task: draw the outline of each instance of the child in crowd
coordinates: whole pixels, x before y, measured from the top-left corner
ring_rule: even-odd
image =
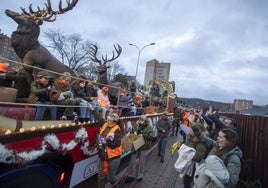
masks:
[[[102,117],[105,121],[107,118],[105,118],[109,116],[111,115],[113,111],[110,107],[111,107],[109,98],[108,94],[109,88],[105,86],[104,86],[101,91],[98,95],[97,100],[98,104],[102,110]],[[106,115],[107,113],[107,116]]]

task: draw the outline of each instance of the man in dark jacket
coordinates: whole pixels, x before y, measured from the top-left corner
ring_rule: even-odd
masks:
[[[158,156],[162,157],[161,158],[160,160],[163,164],[164,161],[164,158],[165,154],[166,146],[169,134],[170,126],[171,128],[171,123],[169,119],[168,118],[168,112],[164,112],[162,116],[158,121],[156,125],[156,126],[158,130],[158,136],[160,137],[160,141],[158,147]]]
[[[6,79],[13,81],[14,81],[14,88],[18,90],[17,95],[16,103],[17,102],[27,102],[27,99],[30,93],[31,83],[27,83],[29,82],[27,81],[24,69],[20,69],[18,70],[17,70],[6,73]]]
[[[37,106],[36,109],[35,120],[43,120],[43,118],[46,108],[49,108],[50,112],[50,119],[52,120],[56,120],[57,108],[56,106],[53,106],[51,101],[50,100],[48,95],[50,91],[52,86],[50,85],[49,84],[49,78],[51,78],[49,74],[48,73],[44,71],[41,71],[37,73],[37,77],[35,81],[31,84],[31,91],[29,97],[27,101],[29,103],[36,104],[40,104],[40,106]],[[49,105],[50,106],[45,106],[45,105]]]

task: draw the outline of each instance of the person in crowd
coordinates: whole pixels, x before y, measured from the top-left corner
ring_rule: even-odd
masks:
[[[238,181],[241,168],[241,163],[242,153],[241,149],[237,146],[238,136],[237,132],[233,129],[229,127],[225,127],[220,130],[218,134],[217,141],[214,140],[204,135],[196,124],[195,116],[191,115],[188,118],[193,125],[192,129],[195,135],[199,140],[200,142],[205,144],[207,148],[210,148],[210,151],[208,155],[208,159],[205,160],[205,163],[201,164],[196,170],[194,177],[194,187],[205,187],[208,185],[213,186],[217,185],[223,187],[236,187]],[[206,169],[210,173],[205,173]]]
[[[133,101],[134,102],[134,106],[136,110],[136,114],[134,115],[142,115],[144,113],[144,109],[142,105],[142,95],[138,94],[135,94]]]
[[[193,111],[185,110],[183,110],[182,113],[182,121],[184,125],[188,127],[192,127],[192,125],[188,119],[188,114],[193,114]],[[180,133],[183,137],[183,142],[184,144],[187,140],[187,136],[185,132],[181,130]]]
[[[131,80],[129,84],[129,88],[128,88],[132,94],[135,94],[137,89],[136,85],[135,80]]]
[[[133,99],[132,94],[128,93],[127,92],[125,89],[121,89],[120,94],[119,100],[119,104],[118,104],[120,109],[122,109],[122,116],[130,116],[135,115],[135,110],[133,104]]]
[[[107,118],[105,118],[111,115],[113,111],[110,104],[109,95],[108,97],[109,88],[105,86],[101,89],[101,91],[98,95],[97,100],[98,104],[102,111],[102,117],[105,121]]]
[[[96,106],[96,103],[93,108],[93,105],[95,100],[94,99],[93,93],[91,93],[88,86],[89,84],[89,82],[87,81],[85,76],[79,76],[76,80],[75,79],[71,85],[73,94],[74,94],[74,97],[79,98],[81,98],[80,105],[80,114],[79,121],[82,122],[92,121],[94,120],[93,115],[93,111]]]
[[[219,131],[223,128],[229,127],[230,128],[234,128],[232,129],[236,130],[237,126],[235,119],[231,119],[226,117],[222,117],[218,115],[219,114],[213,112],[213,109],[210,105],[209,109],[206,114],[207,114],[207,118],[208,118],[213,122],[211,128],[208,129],[210,133],[210,137],[215,140],[217,140],[218,135]]]
[[[160,140],[158,147],[158,156],[160,156],[160,162],[164,163],[164,159],[166,148],[167,142],[168,140],[169,132],[171,125],[171,123],[168,117],[168,112],[164,112],[160,119],[158,121],[156,125],[158,131],[158,135]]]
[[[75,105],[79,105],[81,99],[77,98],[74,98],[73,94],[71,90],[71,74],[67,72],[65,72],[57,79],[56,79],[50,92],[49,91],[49,96],[52,102],[58,105],[70,105],[70,107],[65,107],[64,113],[63,114],[60,119],[64,120],[69,119],[71,120],[73,117],[74,107]]]
[[[136,178],[138,182],[139,182],[143,179],[145,171],[146,157],[146,151],[151,148],[151,144],[154,138],[153,128],[152,127],[149,123],[149,118],[145,115],[141,115],[139,119],[133,127],[134,134],[142,135],[144,139],[145,143],[143,146],[136,151],[131,153],[131,158],[130,163],[128,167],[128,172],[130,172],[127,177],[125,181],[127,183],[129,183],[135,180]]]
[[[153,81],[150,91],[150,95],[153,97],[160,97],[160,92],[159,94],[160,90],[160,87],[158,82],[157,81]]]
[[[144,100],[142,102],[142,107],[145,108],[150,106],[151,105],[150,102],[150,97],[148,96],[146,96]]]
[[[208,151],[209,150],[203,142],[202,144],[199,140],[191,130],[189,134],[189,139],[187,140],[185,144],[190,147],[194,148],[196,151],[195,155],[193,156],[192,161],[196,163],[197,164],[193,166],[193,171],[192,175],[190,175],[184,174],[183,177],[184,188],[189,188],[193,187],[193,178],[195,170],[195,166],[199,164],[207,157]],[[200,118],[196,119],[196,124],[200,129],[203,135],[209,136],[209,133],[202,122]]]
[[[206,129],[210,132],[211,132],[213,127],[213,122],[214,124],[213,120],[211,120],[208,116],[210,113],[211,115],[213,111],[213,107],[211,106],[207,106],[203,108],[202,108],[201,112],[201,116],[205,121],[207,125]]]
[[[100,134],[99,134],[97,139],[99,152],[98,173],[98,187],[100,188],[104,188],[105,186],[108,182],[112,184],[113,185],[118,180],[116,176],[116,173],[119,166],[122,152],[122,146],[121,142],[122,136],[122,131],[119,124],[119,116],[115,113],[113,113],[107,117],[107,121],[103,124],[100,130]]]
[[[25,70],[23,69],[17,69],[19,70],[10,71],[12,72],[7,72],[5,77],[9,80],[14,81],[14,88],[17,89],[17,95],[16,102],[20,103],[24,103],[27,102],[27,99],[30,93],[31,87],[31,83],[28,83],[25,73]]]
[[[27,102],[33,104],[38,104],[38,106],[36,106],[35,120],[43,120],[43,117],[45,112],[47,108],[50,110],[50,120],[56,120],[57,111],[57,107],[53,105],[53,104],[49,98],[49,92],[51,91],[52,87],[52,85],[49,85],[49,80],[51,77],[48,72],[44,71],[39,71],[37,74],[36,80],[32,82],[31,87],[30,95],[29,96]]]
[[[178,131],[180,127],[180,123],[182,122],[182,109],[178,107],[175,106],[174,109],[173,115],[172,130],[171,136],[174,136],[174,132],[176,136],[178,135]]]
[[[98,104],[97,100],[98,94],[97,95],[97,90],[94,86],[89,80],[88,82],[86,82],[87,91],[90,96],[91,96],[90,101],[87,101],[92,105],[93,109],[92,113],[90,113],[90,118],[93,122],[94,121],[97,119],[101,119],[99,118],[101,115],[101,109]]]

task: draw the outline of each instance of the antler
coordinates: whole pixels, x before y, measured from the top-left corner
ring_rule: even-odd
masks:
[[[97,45],[93,44],[90,46],[91,51],[89,52],[90,54],[90,59],[94,62],[96,62],[100,64],[101,66],[102,62],[99,58],[98,60],[97,55],[98,49]]]
[[[46,9],[42,9],[42,11],[38,5],[37,7],[38,11],[33,11],[32,6],[32,4],[30,4],[29,8],[29,12],[26,11],[25,8],[21,8],[21,9],[23,13],[24,14],[34,18],[36,20],[43,21],[52,22],[56,20],[56,15],[65,13],[66,12],[70,10],[77,4],[78,0],[72,0],[72,2],[69,1],[71,0],[66,0],[67,6],[66,8],[62,8],[62,0],[60,0],[59,5],[59,10],[57,11],[53,11],[52,9],[50,0],[47,0],[47,3],[44,3],[46,7]],[[51,17],[55,16],[54,17],[54,18]]]
[[[115,45],[115,44],[113,45],[116,52],[116,56],[114,50],[112,53],[112,58],[108,59],[107,58],[107,53],[104,58],[103,54],[101,59],[98,59],[97,56],[98,49],[97,45],[92,44],[91,48],[90,46],[91,51],[90,53],[90,57],[93,62],[96,62],[100,64],[101,65],[103,61],[103,64],[107,64],[105,63],[110,62],[118,58],[120,55],[122,51],[122,49],[120,45],[119,44]]]
[[[107,57],[107,53],[104,59],[104,56],[102,56],[102,61],[103,59],[104,63],[110,62],[118,58],[120,55],[122,51],[122,49],[120,45],[118,43],[117,46],[115,44],[113,45],[117,54],[116,57],[114,51],[111,53],[113,54],[111,59],[108,60]]]

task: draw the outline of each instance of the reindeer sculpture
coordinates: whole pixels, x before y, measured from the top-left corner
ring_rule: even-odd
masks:
[[[115,53],[113,50],[112,55],[112,56],[109,60],[107,57],[107,53],[104,57],[102,54],[101,59],[100,59],[97,57],[98,49],[97,45],[92,44],[90,48],[91,49],[90,53],[90,57],[92,61],[98,63],[99,65],[97,68],[98,78],[99,88],[101,88],[106,85],[111,85],[109,92],[110,99],[112,104],[115,105],[117,104],[118,88],[118,87],[122,85],[121,83],[110,83],[108,80],[107,70],[111,67],[110,66],[106,64],[113,61],[119,57],[122,51],[122,49],[120,45],[119,44],[115,45],[113,45],[115,50]]]
[[[36,74],[39,70],[32,67],[33,66],[53,71],[58,73],[69,72],[74,76],[74,72],[68,67],[56,59],[44,46],[40,45],[38,39],[40,32],[40,25],[42,25],[43,21],[52,22],[56,20],[56,15],[62,14],[70,10],[77,4],[78,0],[72,0],[72,2],[66,0],[67,4],[67,8],[62,8],[62,0],[60,0],[59,5],[59,10],[57,11],[52,10],[50,0],[47,0],[47,3],[45,3],[46,9],[40,9],[39,6],[37,11],[32,10],[32,4],[30,4],[28,13],[24,8],[21,8],[22,12],[21,14],[14,12],[10,10],[5,10],[6,15],[12,18],[18,25],[17,30],[12,33],[11,38],[11,44],[14,49],[16,53],[21,59],[22,63],[29,66],[22,66],[24,67],[28,82],[31,83],[32,81],[32,75],[34,75],[34,79]],[[55,78],[59,75],[52,74]]]

